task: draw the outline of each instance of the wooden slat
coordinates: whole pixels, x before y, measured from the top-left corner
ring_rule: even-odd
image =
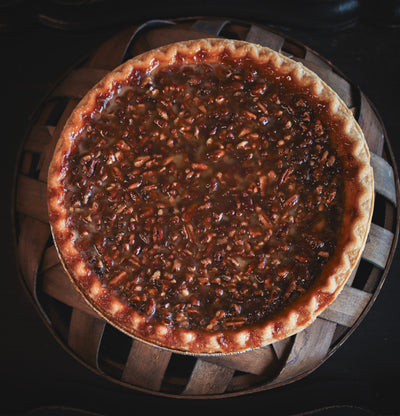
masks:
[[[382,155],[383,148],[384,142],[384,132],[382,126],[377,117],[375,113],[366,96],[361,92],[360,93],[361,100],[360,107],[360,113],[359,117],[358,122],[363,132],[369,147],[370,151],[378,155]]]
[[[198,359],[192,373],[188,383],[182,394],[185,395],[196,395],[217,394],[222,393],[225,391],[231,380],[235,371],[234,369],[229,368],[212,363],[211,363]]]
[[[94,367],[98,368],[98,353],[105,325],[105,322],[94,317],[78,309],[74,309],[71,317],[68,338],[68,346],[82,359],[88,364]]]
[[[222,30],[226,25],[230,23],[229,20],[205,20],[201,19],[193,23],[193,24],[190,29],[194,31],[202,32],[208,34],[206,35],[218,36]]]
[[[292,342],[293,342],[292,337],[290,337],[274,343],[273,342],[272,346],[278,359],[278,360],[282,360],[288,352],[291,346]]]
[[[331,68],[327,67],[321,67],[313,62],[302,59],[296,59],[301,62],[311,70],[317,74],[323,81],[335,91],[348,107],[352,107],[354,105],[353,101],[351,85],[347,81],[337,74],[333,72]]]
[[[325,358],[330,346],[337,324],[317,318],[313,324],[296,335],[294,343],[285,365],[278,377],[270,384],[271,386],[277,384],[288,381],[293,378],[305,373],[317,367]]]
[[[370,161],[373,169],[374,175],[374,181],[375,191],[382,195],[391,201],[395,206],[397,205],[396,196],[396,189],[393,169],[388,162],[381,157],[371,152],[370,157],[371,155]]]
[[[359,265],[361,261],[361,258],[360,258],[357,263],[348,279],[346,283],[347,286],[351,286],[357,274],[357,272]]]
[[[129,40],[126,44],[124,52],[121,59],[121,64],[125,62],[132,57],[136,56],[150,49],[146,43],[144,34],[145,35],[148,33],[152,33],[156,28],[160,26],[164,28],[167,26],[175,26],[174,22],[167,20],[163,20],[156,19],[147,21],[140,25],[136,27]],[[165,36],[161,36],[162,39]]]
[[[320,316],[322,318],[350,328],[356,321],[367,305],[372,295],[368,293],[350,286],[345,286],[338,297]]]
[[[20,231],[17,250],[18,260],[22,275],[31,293],[36,297],[36,281],[39,265],[43,251],[50,237],[50,230],[49,225],[29,217],[25,217],[20,226]]]
[[[285,38],[283,44],[281,48],[280,53],[287,57],[292,59],[295,58],[304,58],[304,57],[306,53],[306,48],[295,42],[287,38]]]
[[[111,38],[100,46],[91,57],[86,67],[111,70],[121,63],[121,59],[122,59],[127,43],[136,29],[135,27],[130,27]]]
[[[70,73],[57,87],[52,94],[52,97],[56,97],[81,98],[99,81],[110,71],[104,69],[90,68],[84,67],[75,70]]]
[[[95,317],[98,317],[97,313],[90,308],[74,287],[60,264],[59,265],[45,271],[43,275],[42,289],[45,293],[67,305],[80,310]]]
[[[48,223],[47,201],[47,189],[46,184],[40,181],[36,180],[24,175],[19,175],[17,182],[16,207],[18,212],[36,219],[45,223]]]
[[[327,62],[312,51],[308,49],[306,49],[305,56],[304,58],[307,63],[310,63],[315,65],[319,67],[320,68],[324,68],[329,69],[331,68],[328,62]]]
[[[396,202],[396,205],[387,203],[385,205],[384,220],[382,226],[387,229],[390,230],[395,230],[397,226],[398,218],[396,206],[398,205]],[[400,185],[398,185],[398,189],[400,190]],[[398,180],[395,181],[398,182]]]
[[[247,35],[245,40],[263,46],[269,47],[269,48],[279,52],[283,45],[285,40],[283,36],[267,31],[256,25],[252,25]]]
[[[60,259],[59,259],[57,251],[54,245],[52,245],[46,249],[44,253],[43,258],[41,265],[41,272],[42,272],[51,268],[55,266],[60,263]]]
[[[277,361],[276,356],[271,346],[269,345],[266,347],[243,353],[230,356],[212,357],[208,357],[202,358],[202,360],[213,363],[225,366],[233,369],[258,375],[264,374],[273,363]]]
[[[42,153],[44,149],[50,141],[55,128],[51,126],[41,125],[34,125],[29,133],[29,135],[26,140],[24,144],[24,150],[33,152],[38,153]]]
[[[67,120],[79,101],[78,99],[71,99],[68,103],[62,115],[59,120],[55,129],[51,140],[48,145],[45,152],[41,169],[39,175],[39,180],[43,182],[47,182],[48,171],[53,155],[56,144],[61,133]]]
[[[200,32],[196,32],[187,30],[170,28],[170,27],[159,29],[155,29],[145,34],[146,43],[145,46],[146,46],[145,50],[149,50],[155,48],[171,43],[187,40],[191,40],[204,38],[204,33]],[[144,52],[143,48],[139,52]]]
[[[19,173],[29,176],[31,172],[32,168],[33,158],[33,153],[31,152],[24,152],[24,153],[21,158],[22,159],[19,168]]]
[[[122,376],[122,381],[145,388],[156,391],[160,390],[165,372],[167,368],[172,353],[168,351],[148,345],[139,341],[133,340],[129,355]]]
[[[369,274],[368,278],[363,287],[364,291],[372,294],[376,289],[378,282],[379,282],[382,275],[382,270],[378,268],[374,267]]]
[[[254,386],[259,386],[266,381],[266,377],[250,374],[245,374],[241,375],[235,375],[231,380],[231,381],[227,387],[226,392],[244,391],[254,388]]]
[[[392,232],[373,223],[372,223],[364,251],[362,255],[363,259],[368,261],[378,267],[384,269],[386,265],[390,252],[394,235]]]

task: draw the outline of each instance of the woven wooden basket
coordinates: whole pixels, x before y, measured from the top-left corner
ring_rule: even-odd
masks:
[[[124,386],[164,396],[195,398],[225,397],[265,390],[284,385],[300,379],[313,371],[338,349],[365,316],[379,292],[386,276],[397,244],[399,228],[399,190],[398,177],[390,145],[380,118],[364,94],[330,63],[308,48],[296,41],[262,26],[240,21],[194,18],[171,21],[152,21],[120,33],[105,43],[93,54],[75,66],[54,88],[42,102],[33,117],[21,149],[16,170],[14,204],[14,224],[16,248],[21,278],[38,311],[52,333],[71,355],[98,374]],[[363,130],[370,148],[375,178],[376,204],[369,238],[359,266],[336,301],[307,329],[292,337],[260,349],[234,356],[223,356],[208,358],[197,358],[160,349],[130,338],[105,322],[90,309],[73,287],[63,270],[51,238],[46,205],[46,183],[48,167],[58,138],[69,115],[84,94],[111,69],[130,57],[166,43],[211,36],[217,36],[245,40],[267,46],[303,63],[314,71],[336,91],[353,112]]]

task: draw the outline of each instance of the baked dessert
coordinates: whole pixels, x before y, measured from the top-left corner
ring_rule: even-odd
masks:
[[[291,335],[308,326],[338,295],[361,255],[369,228],[373,204],[373,178],[366,141],[352,114],[336,94],[313,73],[300,64],[266,48],[240,41],[217,39],[205,39],[172,44],[146,53],[127,62],[110,73],[87,94],[71,115],[60,137],[50,166],[48,180],[48,209],[54,240],[62,262],[73,283],[89,304],[105,319],[129,335],[159,346],[195,354],[233,353],[263,346]]]

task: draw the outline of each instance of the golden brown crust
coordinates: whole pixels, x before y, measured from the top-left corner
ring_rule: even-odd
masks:
[[[56,147],[48,174],[48,205],[50,222],[56,246],[63,264],[75,286],[89,304],[105,319],[129,335],[160,346],[195,354],[213,354],[238,352],[266,345],[296,333],[310,325],[315,319],[338,295],[359,260],[365,244],[371,220],[374,198],[372,169],[369,163],[369,152],[362,132],[350,111],[338,96],[316,75],[301,64],[293,61],[267,48],[239,41],[216,39],[203,39],[169,45],[143,54],[127,62],[110,73],[91,90],[78,105],[67,122]],[[191,62],[202,59],[195,54],[200,50],[207,51],[207,60],[216,59],[226,49],[237,57],[249,56],[261,62],[269,62],[275,70],[291,78],[310,91],[313,96],[326,103],[332,119],[343,125],[343,134],[351,145],[352,154],[359,166],[357,178],[345,182],[346,197],[344,218],[335,257],[325,267],[323,274],[314,287],[280,315],[265,324],[235,331],[209,333],[204,331],[190,331],[161,324],[151,327],[146,323],[146,318],[131,309],[114,295],[110,293],[91,275],[73,244],[73,235],[66,223],[67,214],[63,201],[64,158],[70,152],[76,137],[83,125],[83,117],[93,111],[99,94],[109,91],[113,92],[116,84],[127,79],[134,69],[143,68],[150,70],[174,63],[178,52],[180,59]],[[336,143],[339,155],[348,151]]]

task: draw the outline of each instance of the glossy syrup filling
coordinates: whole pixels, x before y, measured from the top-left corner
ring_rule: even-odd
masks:
[[[304,293],[320,275],[323,267],[333,255],[342,221],[344,194],[343,167],[331,142],[332,127],[324,119],[318,103],[310,102],[307,93],[295,87],[289,78],[278,79],[271,69],[251,61],[226,58],[214,64],[173,65],[155,71],[150,75],[137,70],[125,86],[94,115],[89,117],[67,161],[68,173],[64,183],[69,226],[75,233],[74,245],[86,260],[88,268],[113,292],[150,321],[188,329],[212,331],[237,328],[266,321]]]

